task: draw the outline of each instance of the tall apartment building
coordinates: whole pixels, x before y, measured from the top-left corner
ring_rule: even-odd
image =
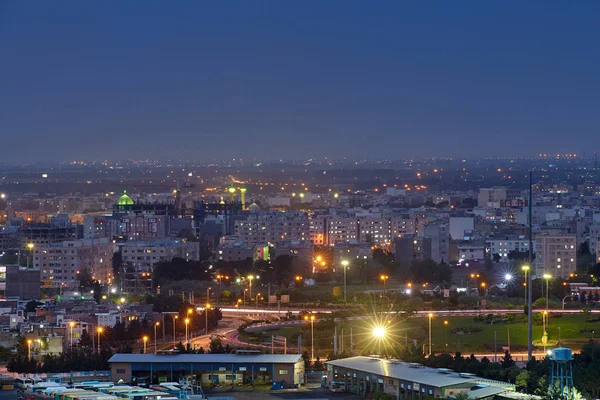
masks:
[[[114,279],[112,272],[112,258],[115,251],[115,245],[107,238],[101,239],[89,239],[66,241],[52,244],[38,245],[33,248],[33,266],[40,269],[43,286],[53,287],[78,288],[78,274],[87,269],[93,277],[103,283],[110,282]]]
[[[89,216],[84,219],[83,228],[83,234],[85,239],[107,238],[111,239],[116,236],[125,236],[130,240],[149,240],[167,237],[169,218],[163,215],[141,214],[127,215],[101,216]]]
[[[390,244],[395,238],[415,234],[415,221],[409,218],[405,215],[381,216],[349,216],[327,215],[317,215],[310,218],[310,238],[314,245],[327,245],[332,246],[338,244],[351,242],[381,244]]]
[[[490,205],[489,203],[500,203],[501,201],[512,200],[518,199],[521,195],[521,191],[518,189],[513,189],[505,187],[495,187],[491,188],[480,188],[478,196],[478,204],[481,208]]]
[[[489,239],[486,242],[486,251],[491,257],[495,254],[499,254],[501,262],[507,262],[509,254],[513,251],[522,252],[529,252],[529,240],[523,236],[513,236],[515,237],[507,236],[508,237]],[[533,243],[533,247],[535,250],[535,240]]]
[[[539,235],[535,236],[535,258],[534,265],[538,276],[544,273],[548,273],[554,277],[568,278],[570,274],[575,272],[576,268],[577,248],[576,239],[576,235]]]
[[[398,238],[394,240],[394,245],[395,259],[402,264],[407,264],[414,260],[427,260],[432,258],[431,249],[432,245],[431,238],[404,237],[402,238]]]
[[[310,241],[310,227],[308,217],[305,213],[297,212],[263,212],[249,214],[245,220],[236,220],[234,223],[234,234],[242,241],[248,244],[257,244],[274,243],[291,240],[306,241]]]
[[[198,242],[188,242],[177,240],[167,240],[145,241],[128,241],[121,248],[122,261],[121,278],[121,282],[122,290],[127,292],[138,293],[150,291],[153,289],[152,282],[152,275],[154,266],[161,261],[169,261],[175,258],[181,258],[190,261],[199,261],[200,257],[200,248]]]
[[[440,221],[424,225],[422,231],[418,233],[420,237],[426,237],[431,239],[431,259],[438,263],[443,262],[449,263],[450,241],[450,233],[448,224]]]
[[[596,256],[596,263],[600,263],[600,224],[592,224],[589,229],[589,248],[591,253]]]

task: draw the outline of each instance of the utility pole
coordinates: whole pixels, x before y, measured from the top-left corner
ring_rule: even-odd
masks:
[[[533,263],[533,249],[532,226],[532,205],[533,197],[532,193],[533,187],[533,171],[529,170],[529,193],[528,216],[528,220],[529,230],[528,234],[529,240],[529,252],[528,256],[530,268],[530,272],[527,279],[527,289],[528,297],[527,301],[528,319],[528,360],[532,360],[533,353],[532,344],[533,339],[532,324],[532,285]]]
[[[497,331],[494,331],[494,362],[497,362]]]

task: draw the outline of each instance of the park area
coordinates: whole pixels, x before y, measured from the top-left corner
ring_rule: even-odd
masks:
[[[325,317],[316,320],[314,324],[314,340],[315,356],[323,358],[332,353],[334,332],[338,334],[338,351],[352,351],[356,354],[373,354],[384,353],[390,355],[396,354],[407,345],[421,347],[427,354],[429,343],[429,319],[426,315],[404,319],[382,319],[378,322],[374,322],[375,318],[363,317],[349,317],[342,321],[334,321]],[[488,354],[494,352],[494,343],[499,354],[508,348],[512,353],[527,351],[527,317],[522,314],[499,315],[483,313],[477,316],[438,317],[434,315],[431,320],[432,349],[434,353],[459,351],[464,354]],[[595,330],[600,328],[600,318],[593,314],[578,313],[580,314],[551,314],[547,326],[548,339],[556,346],[559,339],[561,345],[578,350],[585,343],[594,338]],[[311,342],[311,330],[309,322],[303,324],[281,327],[274,326],[259,333],[242,333],[239,338],[241,341],[270,343],[271,335],[286,336],[289,348],[297,345],[298,335],[302,334],[302,345],[305,350],[310,350]],[[543,334],[542,313],[534,313],[533,337],[535,341],[540,341]],[[385,327],[383,331],[379,329],[379,333],[383,333],[383,338],[378,337],[373,333],[376,327]],[[544,350],[541,345],[538,350]]]

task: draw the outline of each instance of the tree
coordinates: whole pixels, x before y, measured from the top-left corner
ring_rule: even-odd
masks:
[[[471,399],[471,398],[467,392],[462,392],[455,394],[452,398],[455,400],[467,400]]]
[[[28,302],[25,307],[25,313],[35,312],[36,310],[39,305],[43,305],[44,304],[35,300],[32,300]]]
[[[90,272],[87,268],[84,268],[79,274],[80,290],[83,290],[92,287],[92,286],[94,282],[93,278]]]
[[[513,360],[511,355],[509,351],[505,349],[505,353],[503,358],[502,359],[501,363],[503,368],[509,368],[515,365],[515,361]]]

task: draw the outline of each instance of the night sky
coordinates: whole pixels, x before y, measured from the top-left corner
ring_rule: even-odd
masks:
[[[0,162],[54,161],[80,159],[115,160],[134,158],[209,160],[231,158],[285,159],[438,156],[518,156],[549,152],[594,152],[600,132],[600,1],[317,1],[35,1],[5,0],[0,3]]]

